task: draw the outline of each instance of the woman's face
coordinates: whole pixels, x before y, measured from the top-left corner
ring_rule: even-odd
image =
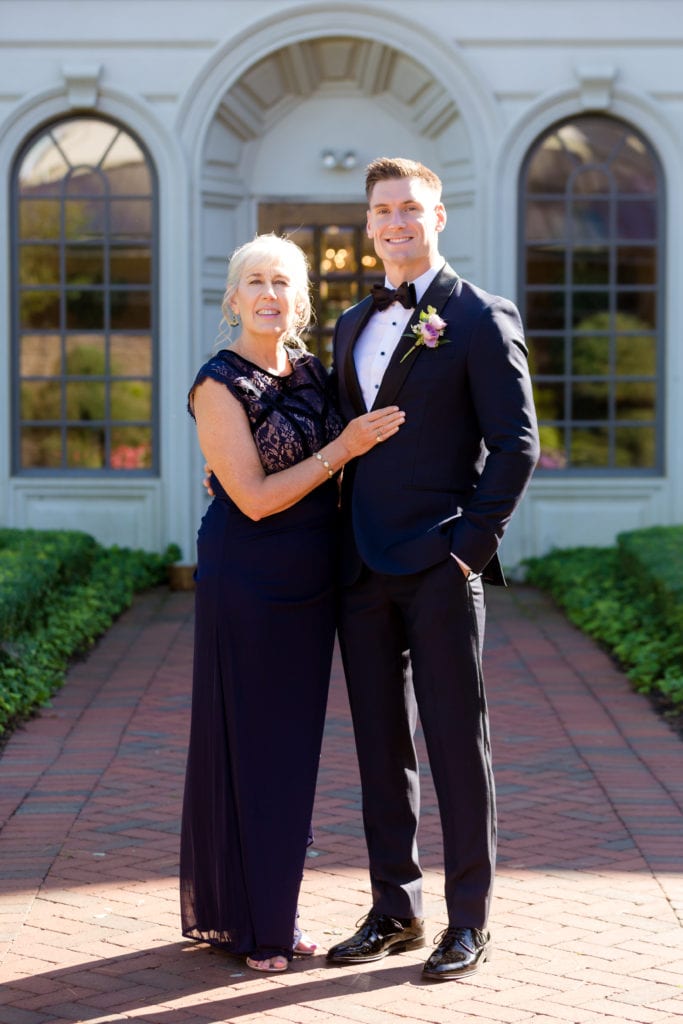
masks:
[[[276,260],[272,262],[253,263],[245,268],[230,302],[231,309],[240,316],[242,327],[242,333],[262,337],[277,337],[292,331],[296,324],[298,315],[297,290],[291,273],[284,261]]]

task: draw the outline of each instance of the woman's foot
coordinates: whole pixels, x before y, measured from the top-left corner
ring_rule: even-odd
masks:
[[[311,937],[297,929],[294,936],[295,942],[293,949],[293,953],[298,956],[303,957],[313,956],[316,952],[318,947]]]
[[[275,973],[285,971],[288,965],[288,961],[286,957],[282,955],[276,955],[263,959],[257,959],[247,956],[246,961],[247,966],[254,970],[271,973]]]

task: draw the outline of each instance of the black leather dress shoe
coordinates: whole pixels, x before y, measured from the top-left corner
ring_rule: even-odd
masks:
[[[425,945],[423,921],[419,919],[401,919],[379,914],[371,910],[356,933],[348,939],[332,947],[327,954],[328,962],[341,964],[370,962],[379,960],[390,954],[421,948]]]
[[[473,974],[481,963],[490,958],[490,933],[478,929],[458,927],[449,927],[439,936],[436,947],[424,965],[423,976],[430,979],[441,980],[455,980]]]

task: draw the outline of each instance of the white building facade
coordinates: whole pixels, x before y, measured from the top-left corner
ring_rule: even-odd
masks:
[[[363,168],[376,155],[401,155],[421,160],[441,175],[449,218],[441,249],[462,276],[518,302],[526,324],[542,434],[543,458],[504,544],[503,559],[508,566],[554,547],[609,543],[622,530],[683,519],[683,0],[407,0],[344,2],[309,0],[0,0],[0,170],[7,228],[0,252],[0,409],[0,526],[85,529],[104,542],[157,550],[175,541],[189,562],[206,500],[194,427],[184,407],[188,388],[216,340],[228,254],[259,230],[288,231],[310,255],[319,322],[310,342],[326,359],[334,316],[382,274],[364,237]]]

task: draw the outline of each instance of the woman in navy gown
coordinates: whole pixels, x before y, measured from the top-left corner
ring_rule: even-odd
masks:
[[[214,497],[200,525],[197,551],[194,672],[191,725],[181,833],[180,887],[183,934],[246,956],[250,968],[271,971],[284,970],[293,955],[312,955],[317,946],[297,928],[297,904],[309,834],[334,638],[334,568],[336,556],[337,472],[344,464],[397,431],[404,416],[395,406],[359,416],[344,429],[330,395],[326,371],[299,338],[311,318],[306,257],[292,241],[266,234],[241,247],[231,257],[222,311],[230,326],[240,326],[236,337],[201,368],[190,391],[189,408],[196,422],[200,447],[212,470],[211,487]]]

